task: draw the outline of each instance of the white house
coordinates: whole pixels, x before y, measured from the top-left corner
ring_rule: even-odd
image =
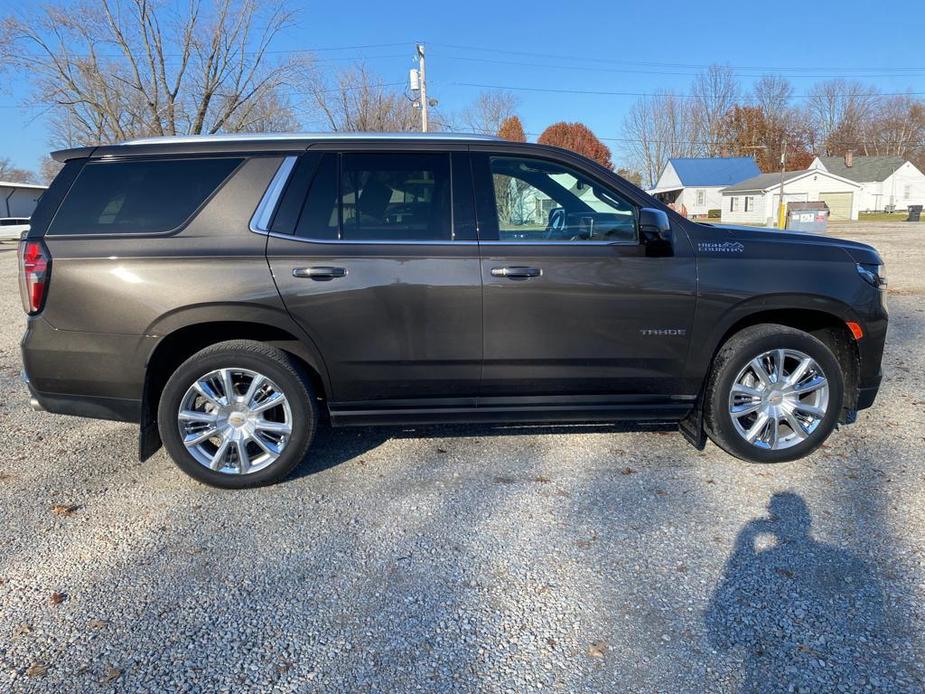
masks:
[[[761,174],[753,157],[717,157],[715,158],[673,158],[668,161],[654,187],[647,192],[690,217],[706,216],[710,210],[720,209],[723,201],[721,189]]]
[[[30,217],[37,204],[38,200],[47,187],[35,184],[0,181],[0,217],[15,217],[26,218]]]
[[[925,204],[925,174],[910,162],[898,156],[857,156],[850,152],[843,157],[816,157],[809,168],[820,169],[861,184],[859,209],[864,211],[904,210],[911,204]]]
[[[859,211],[861,184],[820,169],[809,169],[784,173],[784,203],[797,202],[824,201],[830,210],[830,220],[857,220]],[[780,184],[781,176],[778,172],[760,175],[725,188],[722,192],[723,200],[721,218],[724,223],[751,225],[772,225],[776,222],[780,195]]]

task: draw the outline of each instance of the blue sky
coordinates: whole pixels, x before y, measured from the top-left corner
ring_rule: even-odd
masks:
[[[645,93],[665,88],[684,93],[698,67],[713,63],[729,64],[740,74],[744,88],[763,71],[787,74],[799,95],[825,76],[859,77],[887,92],[925,92],[925,63],[920,26],[915,32],[900,17],[921,17],[921,0],[895,0],[880,10],[870,4],[862,14],[853,2],[710,3],[678,2],[647,3],[614,1],[574,3],[559,1],[510,2],[486,1],[403,3],[378,2],[320,3],[297,0],[292,4],[301,8],[298,23],[275,46],[279,49],[320,49],[316,57],[335,67],[361,58],[388,82],[405,82],[416,40],[427,43],[429,92],[440,101],[439,110],[458,111],[477,97],[480,89],[469,84],[509,87],[520,99],[519,112],[529,133],[536,133],[555,120],[583,120],[602,138],[620,138],[624,114],[636,97],[629,95],[564,93],[531,89]],[[0,157],[10,157],[17,166],[36,170],[49,148],[47,126],[36,110],[19,108],[27,93],[28,75],[14,75],[0,86]],[[22,0],[0,0],[0,17],[22,5]],[[619,163],[620,142],[606,140]],[[342,50],[345,46],[375,46]]]

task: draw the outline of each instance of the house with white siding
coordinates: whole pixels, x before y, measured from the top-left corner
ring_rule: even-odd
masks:
[[[858,220],[861,184],[820,169],[809,169],[800,171],[786,172],[784,176],[784,203],[824,201],[830,212],[829,218],[835,220]],[[723,223],[747,225],[765,225],[772,226],[776,223],[781,187],[781,173],[770,173],[757,176],[728,187],[722,191],[723,200],[721,218]]]
[[[653,196],[689,217],[706,217],[709,211],[720,209],[723,200],[721,191],[728,186],[758,175],[760,171],[753,157],[716,157],[712,158],[673,158],[668,161],[653,188],[648,191]]]
[[[823,170],[858,183],[862,186],[859,196],[859,210],[864,211],[877,211],[906,210],[909,205],[925,205],[925,174],[909,161],[899,156],[858,156],[848,151],[844,157],[816,157],[809,168]]]
[[[40,197],[48,187],[36,184],[0,181],[0,217],[30,218]]]

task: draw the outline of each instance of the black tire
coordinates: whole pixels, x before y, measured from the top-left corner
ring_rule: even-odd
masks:
[[[782,325],[772,324],[761,324],[746,328],[729,339],[720,349],[714,361],[704,394],[704,426],[707,434],[714,443],[733,456],[750,462],[767,463],[787,462],[807,456],[819,447],[835,428],[841,411],[844,395],[844,376],[839,362],[831,350],[821,341],[808,333]],[[829,386],[828,403],[825,416],[805,439],[787,448],[777,449],[762,448],[748,442],[737,431],[729,410],[730,392],[736,378],[752,359],[774,349],[788,349],[797,350],[812,358],[822,370]]]
[[[196,353],[180,365],[167,382],[160,399],[158,410],[158,425],[161,438],[169,454],[179,468],[192,477],[211,486],[230,489],[254,487],[273,483],[284,479],[305,457],[315,435],[318,419],[318,409],[314,392],[308,379],[298,364],[282,351],[259,342],[244,340],[232,340],[212,345]],[[223,368],[248,369],[268,377],[280,388],[288,401],[292,417],[292,431],[285,446],[277,459],[262,469],[246,474],[225,473],[207,468],[188,451],[182,440],[177,421],[178,411],[185,394],[195,381],[211,371]]]

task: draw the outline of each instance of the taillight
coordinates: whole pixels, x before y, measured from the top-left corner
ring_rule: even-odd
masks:
[[[24,310],[30,315],[38,313],[42,308],[47,291],[51,270],[51,257],[47,249],[42,241],[24,239],[20,243],[19,253],[20,267],[20,291]]]

